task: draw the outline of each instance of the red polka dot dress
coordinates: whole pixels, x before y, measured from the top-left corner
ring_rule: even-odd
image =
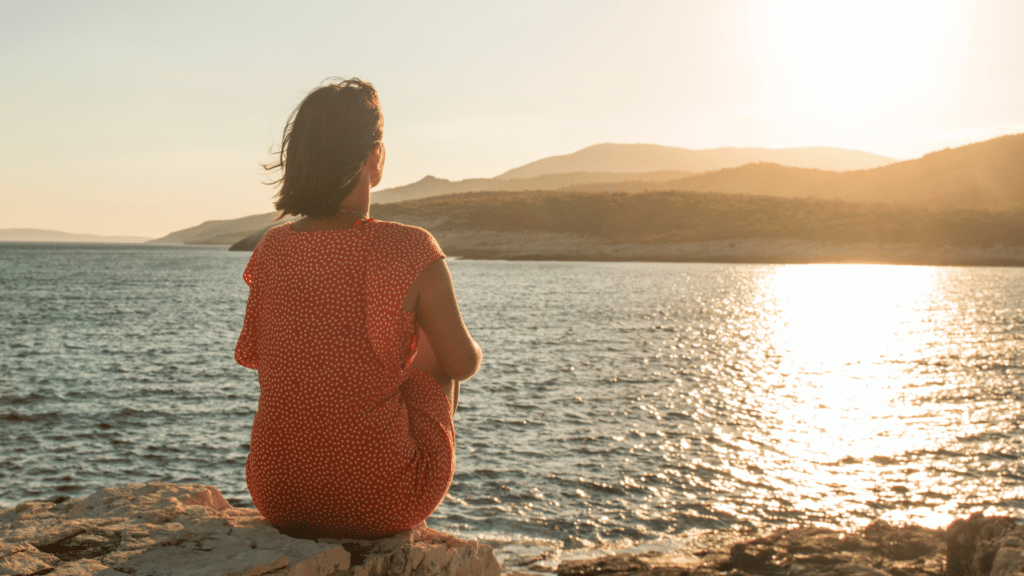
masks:
[[[426,519],[443,499],[454,473],[455,439],[448,400],[439,385],[426,373],[408,368],[415,352],[417,328],[414,316],[401,308],[409,287],[428,263],[444,256],[434,239],[421,228],[367,219],[350,229],[300,232],[286,224],[269,230],[254,252],[242,276],[250,288],[244,323],[235,352],[239,364],[258,370],[260,393],[246,469],[248,487],[256,508],[276,527],[338,538],[375,538],[409,529]]]

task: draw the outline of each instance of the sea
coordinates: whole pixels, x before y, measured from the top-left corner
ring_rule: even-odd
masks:
[[[561,560],[624,551],[694,549],[716,538],[802,524],[851,528],[877,520],[939,527],[975,511],[1024,517],[1024,268],[861,265],[797,265],[449,260],[465,322],[486,353],[481,370],[463,385],[456,421],[457,469],[450,493],[428,521],[430,527],[492,544],[505,566],[548,571]],[[256,374],[232,360],[248,292],[241,276],[249,254],[212,247],[29,243],[0,243],[0,508],[23,501],[85,496],[101,487],[154,480],[215,485],[235,506],[251,506],[243,473],[259,391]]]

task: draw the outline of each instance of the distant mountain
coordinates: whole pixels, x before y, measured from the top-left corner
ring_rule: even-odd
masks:
[[[793,167],[837,171],[871,169],[895,162],[894,159],[861,151],[827,147],[770,149],[762,148],[724,148],[695,150],[648,144],[597,144],[567,155],[544,158],[506,172],[496,177],[500,179],[523,179],[542,175],[578,172],[617,172],[638,173],[658,171],[682,171],[698,173],[750,164],[767,162]]]
[[[1024,133],[995,138],[987,141],[930,153],[921,158],[897,163],[875,169],[846,173],[808,186],[803,195],[817,197],[921,205],[934,207],[967,208],[994,210],[1024,210]]]
[[[372,203],[382,204],[471,191],[569,190],[614,189],[606,184],[629,183],[626,188],[647,189],[676,189],[663,186],[647,188],[634,183],[674,182],[696,174],[755,163],[773,163],[781,166],[829,171],[841,171],[872,168],[895,162],[894,159],[860,151],[825,147],[776,149],[754,148],[724,148],[708,150],[693,150],[648,144],[598,144],[567,155],[544,158],[504,173],[494,178],[482,178],[453,181],[428,176],[417,182],[372,193]]]
[[[574,191],[689,191],[733,193],[794,198],[799,197],[913,205],[932,208],[965,208],[989,210],[1024,210],[1024,133],[931,153],[917,159],[900,162],[868,170],[834,172],[761,163],[703,173],[675,180],[656,182],[595,183],[574,186],[564,189]]]
[[[371,200],[373,204],[383,204],[463,192],[478,191],[560,190],[569,187],[598,183],[641,182],[661,182],[681,179],[692,174],[684,171],[663,171],[642,173],[582,172],[546,175],[514,180],[495,178],[483,178],[454,181],[427,176],[417,182],[408,185],[387,189],[372,193]]]
[[[728,168],[677,179],[658,182],[645,182],[599,183],[578,185],[564,188],[563,191],[595,192],[599,191],[616,192],[674,191],[703,191],[785,197],[798,197],[808,195],[807,189],[813,185],[833,179],[841,173],[814,169],[789,167],[771,163],[757,163],[734,168]]]
[[[535,196],[563,192],[655,192],[660,191],[707,192],[800,199],[834,200],[863,203],[905,204],[913,209],[1024,211],[1024,133],[932,153],[918,159],[895,163],[871,169],[842,172],[790,166],[764,162],[691,174],[680,172],[619,173],[607,172],[551,174],[520,179],[476,179],[455,182],[429,177],[415,184],[374,193],[371,201],[380,207],[371,212],[377,217],[387,218],[389,207],[401,203],[471,191],[482,191],[495,197],[524,190]],[[211,221],[154,241],[214,244],[231,244],[275,225],[276,212],[226,221]],[[423,226],[433,229],[428,221]]]
[[[197,244],[230,245],[258,230],[265,230],[275,225],[297,219],[292,215],[277,221],[280,212],[270,212],[229,220],[216,220],[204,222],[200,225],[174,232],[158,239],[151,240],[150,243],[171,244]]]
[[[20,228],[0,229],[0,242],[56,242],[79,243],[139,243],[147,241],[151,238],[135,236],[107,236],[71,233],[59,231],[39,229]]]

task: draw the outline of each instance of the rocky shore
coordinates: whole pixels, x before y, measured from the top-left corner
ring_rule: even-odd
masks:
[[[700,551],[694,554],[668,554],[656,553],[608,556],[594,559],[565,561],[557,566],[557,576],[912,576],[1024,576],[1024,526],[1007,517],[986,517],[979,513],[965,520],[957,520],[944,531],[915,526],[896,527],[883,522],[876,522],[857,532],[842,532],[825,528],[806,527],[780,530],[764,537],[739,542],[725,548]]]
[[[181,485],[155,482],[106,488],[80,500],[70,499],[57,502],[27,502],[0,512],[0,576],[121,576],[127,574],[138,576],[365,576],[386,575],[409,576],[496,576],[502,572],[490,546],[464,541],[424,526],[377,541],[296,539],[281,534],[254,509],[231,507],[214,487],[195,484]]]
[[[120,576],[178,576],[376,576],[496,576],[503,572],[490,546],[457,538],[422,526],[378,541],[296,539],[281,534],[253,509],[231,507],[214,487],[150,482],[103,489],[85,498],[46,502],[27,502],[0,512],[0,576]],[[707,550],[615,555],[581,560],[564,560],[554,569],[541,562],[511,568],[509,576],[556,572],[560,576],[1024,576],[1024,525],[1006,517],[985,517],[981,513],[956,521],[944,530],[874,523],[858,531],[844,532],[822,527],[803,527],[779,530],[763,537],[740,539]]]

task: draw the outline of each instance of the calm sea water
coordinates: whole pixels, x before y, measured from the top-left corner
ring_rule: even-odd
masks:
[[[1024,269],[831,265],[753,265],[452,261],[451,267],[466,320],[486,355],[480,374],[464,385],[457,420],[458,468],[449,497],[428,521],[433,527],[496,543],[508,565],[610,548],[674,546],[704,529],[767,528],[809,522],[850,527],[878,518],[938,525],[977,509],[1019,515],[1024,511]],[[102,486],[152,480],[214,484],[236,505],[249,505],[243,467],[259,391],[255,373],[234,364],[232,354],[247,295],[240,276],[248,255],[218,248],[0,243],[0,507],[30,499],[86,495]]]

